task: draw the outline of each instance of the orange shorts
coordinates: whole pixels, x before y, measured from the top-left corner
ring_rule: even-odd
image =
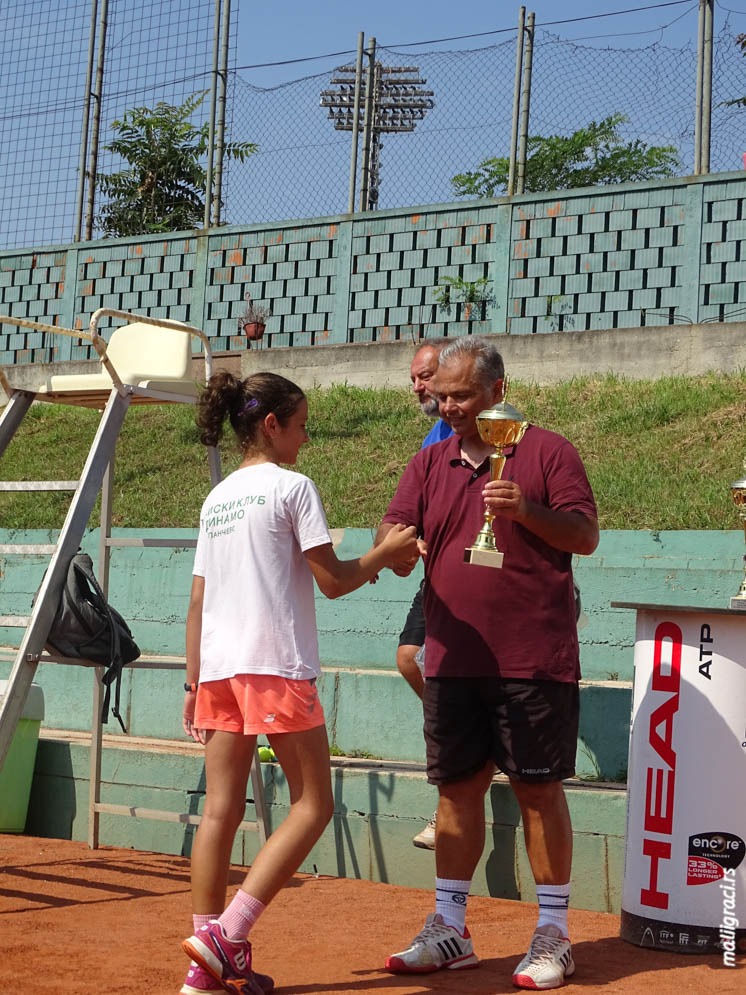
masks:
[[[325,720],[322,706],[319,700],[315,680],[294,680],[274,675],[241,674],[234,677],[200,683],[198,687],[194,721],[194,726],[199,729],[228,731],[251,735],[268,735],[304,731],[324,724]]]

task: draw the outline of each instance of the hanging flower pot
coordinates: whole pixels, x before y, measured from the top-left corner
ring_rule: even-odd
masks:
[[[243,331],[249,340],[255,341],[259,340],[263,337],[265,330],[265,323],[256,322],[246,322],[243,326]]]
[[[239,332],[243,332],[250,341],[256,341],[261,340],[264,334],[266,325],[266,319],[270,316],[271,312],[267,307],[255,305],[252,301],[249,293],[245,295],[246,306],[243,312],[238,319],[238,324]]]

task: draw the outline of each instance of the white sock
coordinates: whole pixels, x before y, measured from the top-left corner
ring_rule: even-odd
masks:
[[[539,917],[537,928],[544,925],[553,924],[561,928],[563,937],[568,938],[568,912],[570,888],[570,883],[562,885],[541,884],[536,887],[539,906]]]
[[[441,915],[446,924],[455,927],[463,936],[465,929],[466,907],[471,881],[445,879],[436,877],[436,913]]]

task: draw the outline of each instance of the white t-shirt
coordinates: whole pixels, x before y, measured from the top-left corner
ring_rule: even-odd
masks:
[[[314,599],[314,581],[303,551],[332,541],[316,486],[309,478],[269,462],[236,470],[212,490],[203,504],[193,574],[206,578],[202,618],[200,681],[216,680],[245,673],[278,675],[292,679],[309,679],[319,675],[320,669]]]

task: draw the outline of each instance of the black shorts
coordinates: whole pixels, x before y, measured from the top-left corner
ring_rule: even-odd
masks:
[[[409,645],[422,646],[425,641],[425,622],[423,602],[424,579],[414,597],[403,629],[399,638],[399,645]]]
[[[510,777],[520,781],[538,783],[559,781],[574,775],[579,717],[579,689],[577,683],[502,679],[498,677],[426,678],[423,698],[428,781],[434,785],[464,780],[481,770],[489,760]]]

